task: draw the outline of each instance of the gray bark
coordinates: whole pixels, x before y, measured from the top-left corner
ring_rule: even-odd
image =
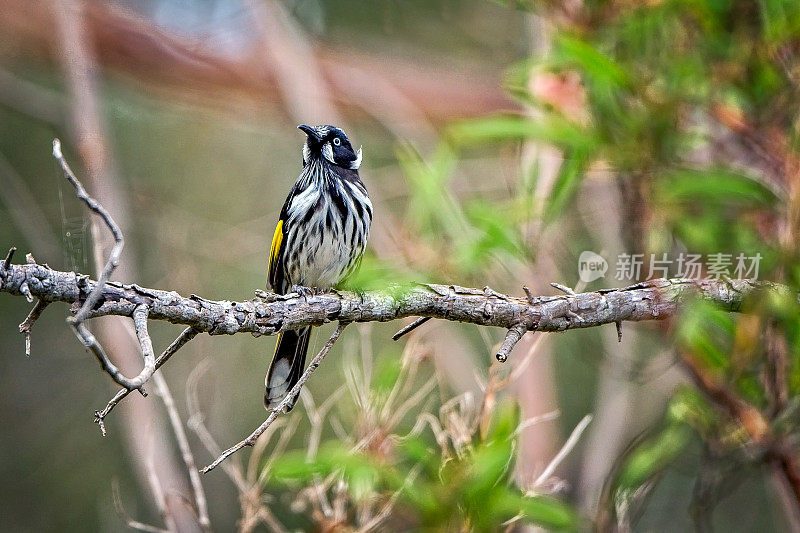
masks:
[[[336,321],[351,322],[388,321],[411,316],[421,316],[509,329],[550,332],[631,321],[660,320],[674,315],[681,302],[688,297],[703,297],[730,311],[738,311],[747,295],[766,290],[782,288],[771,283],[748,280],[714,280],[656,279],[624,288],[564,295],[521,298],[502,295],[491,290],[432,284],[419,284],[363,293],[333,292],[306,296],[294,294],[278,295],[268,293],[247,301],[210,300],[194,295],[185,297],[175,292],[109,282],[102,290],[98,301],[87,318],[110,315],[131,316],[136,306],[146,306],[149,320],[163,320],[187,326],[212,335],[247,332],[257,335],[274,334],[281,330]],[[57,271],[36,263],[7,265],[0,260],[0,291],[16,295],[29,295],[47,302],[63,302],[71,304],[74,313],[96,285],[96,281],[78,273]]]

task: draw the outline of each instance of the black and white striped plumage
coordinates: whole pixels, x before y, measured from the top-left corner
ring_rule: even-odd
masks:
[[[294,285],[325,290],[335,287],[356,269],[366,246],[372,217],[372,205],[358,172],[361,161],[361,149],[355,152],[343,131],[333,126],[300,126],[307,137],[303,147],[303,168],[299,178],[291,190],[282,208],[270,251],[268,281],[273,291],[279,294],[289,293]],[[271,366],[265,380],[265,405],[269,410],[282,399],[296,383],[303,372],[311,327],[295,331],[287,331],[280,334]],[[288,408],[293,408],[294,398]]]

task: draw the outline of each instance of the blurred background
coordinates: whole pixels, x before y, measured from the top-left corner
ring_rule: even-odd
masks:
[[[717,253],[763,257],[757,277],[798,288],[797,248],[800,213],[800,160],[797,156],[797,96],[800,80],[800,8],[791,0],[629,1],[352,0],[55,0],[0,0],[0,248],[15,246],[54,268],[96,274],[108,251],[108,238],[79,202],[50,155],[56,136],[78,176],[123,227],[127,245],[115,280],[215,299],[244,300],[265,286],[267,252],[280,208],[301,167],[302,123],[339,125],[365,154],[361,173],[376,208],[369,250],[357,282],[369,290],[414,280],[490,288],[506,294],[556,294],[552,281],[583,291],[625,285],[653,277],[686,275],[675,261],[667,271],[652,270],[654,257]],[[505,366],[493,360],[504,331],[434,320],[396,343],[390,337],[402,323],[352,325],[310,381],[299,405],[251,449],[201,478],[204,498],[190,485],[180,434],[200,467],[263,421],[263,377],[273,350],[274,338],[197,336],[168,363],[146,399],[133,393],[107,417],[108,436],[102,438],[92,416],[117,391],[65,325],[66,306],[53,304],[35,325],[29,359],[17,329],[30,307],[23,298],[1,295],[0,528],[11,531],[120,531],[131,525],[185,531],[209,529],[252,531],[583,529],[634,531],[790,530],[800,526],[800,473],[796,461],[800,326],[796,297],[750,302],[747,314],[730,314],[698,301],[673,320],[624,325],[621,343],[613,326],[524,337]],[[126,320],[106,318],[94,322],[96,334],[129,375],[138,371],[139,356]],[[585,283],[579,277],[578,257],[591,249],[610,263],[606,277]],[[619,254],[643,254],[637,276],[614,276]],[[164,349],[181,328],[151,322],[156,352]],[[319,350],[332,329],[317,330],[309,352]]]

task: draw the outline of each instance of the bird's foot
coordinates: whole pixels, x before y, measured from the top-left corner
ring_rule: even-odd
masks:
[[[292,285],[289,292],[294,293],[307,299],[308,297],[313,296],[317,293],[317,289],[309,287],[298,285]]]

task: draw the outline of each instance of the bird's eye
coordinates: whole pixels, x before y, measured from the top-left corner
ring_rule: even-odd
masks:
[[[333,143],[335,146],[339,146],[341,145],[341,141],[340,138],[336,137],[333,139]]]

